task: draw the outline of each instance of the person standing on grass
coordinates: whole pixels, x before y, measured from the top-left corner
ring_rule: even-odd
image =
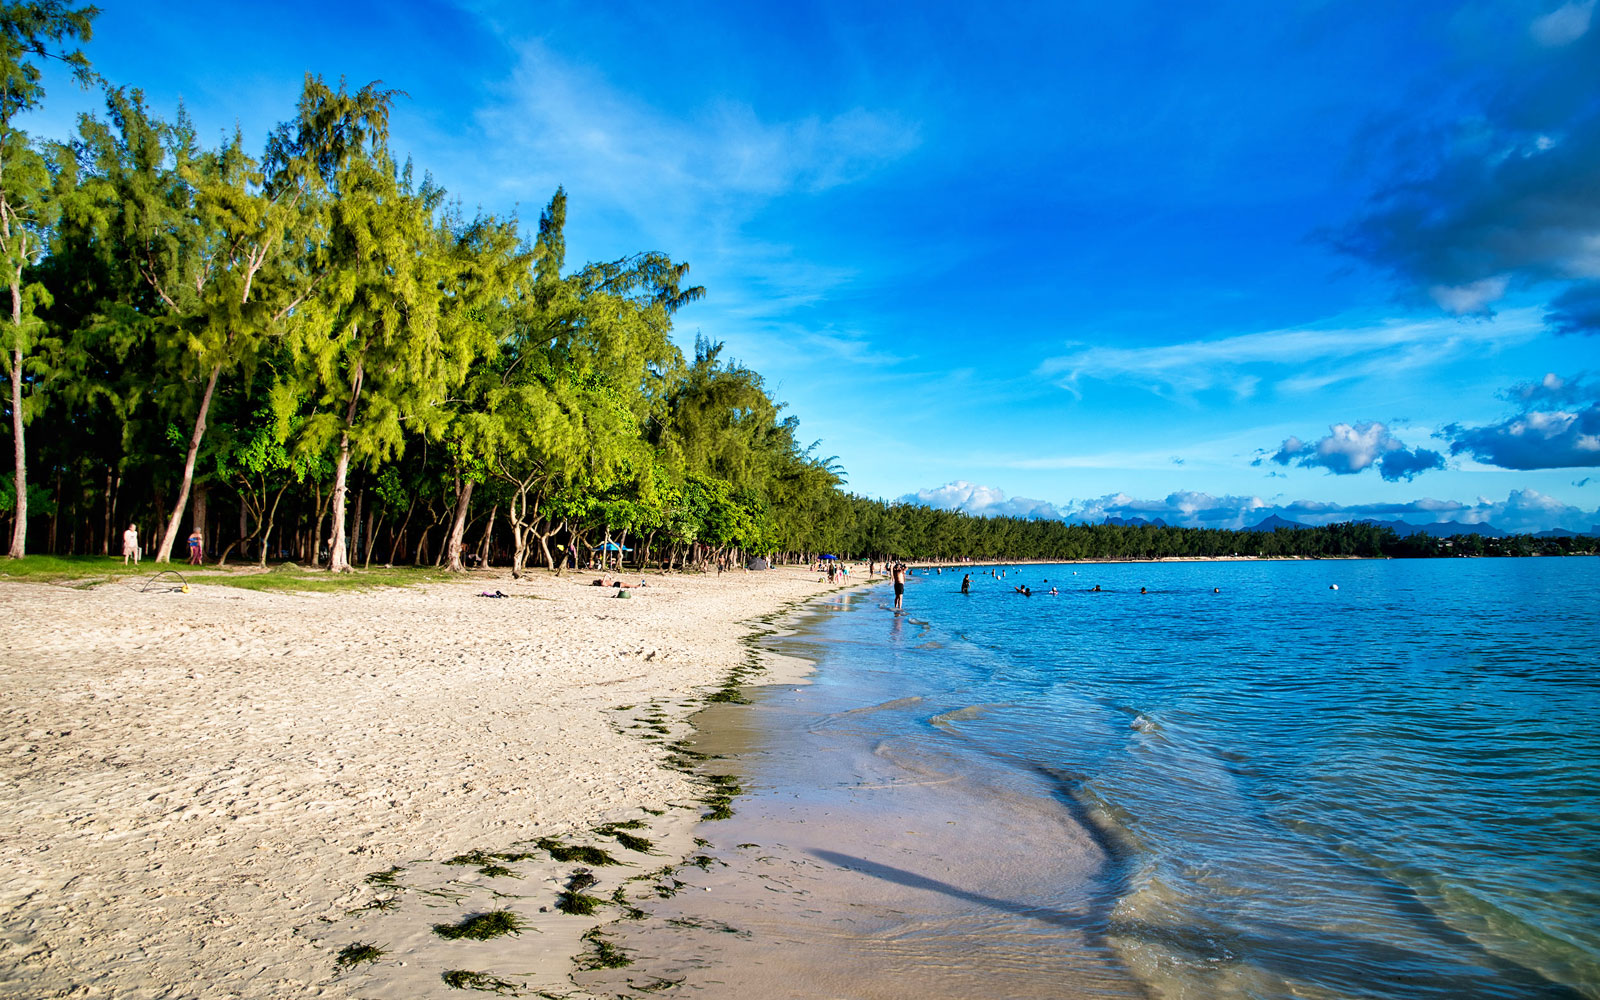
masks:
[[[894,610],[898,612],[902,609],[906,575],[906,564],[896,562],[891,573],[893,582],[894,594]]]
[[[123,547],[124,565],[128,566],[130,557],[133,565],[138,565],[140,556],[139,541],[136,525],[130,524],[123,535]]]
[[[189,557],[189,565],[203,565],[203,539],[200,531],[197,525],[188,537]]]

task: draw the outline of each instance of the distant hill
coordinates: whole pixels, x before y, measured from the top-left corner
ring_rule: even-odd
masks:
[[[1560,528],[1556,528],[1538,532],[1532,537],[1541,538],[1570,538],[1583,537],[1580,533]]]
[[[1160,528],[1169,527],[1163,519],[1123,518],[1108,516],[1103,523],[1108,525],[1130,527],[1156,527]]]
[[[1486,537],[1507,537],[1510,533],[1487,523],[1474,523],[1470,524],[1454,521],[1446,521],[1423,524],[1412,524],[1401,520],[1383,521],[1372,519],[1366,519],[1358,523],[1390,528],[1402,537],[1420,533],[1432,537],[1447,537],[1455,535],[1477,534]]]
[[[1271,515],[1252,527],[1244,530],[1260,532],[1295,529],[1303,529],[1310,526],[1275,515]]]

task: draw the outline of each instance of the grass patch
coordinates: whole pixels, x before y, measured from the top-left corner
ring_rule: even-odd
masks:
[[[214,569],[199,578],[189,577],[197,582],[262,592],[314,592],[318,593],[359,591],[390,587],[409,587],[454,577],[431,568],[407,567],[364,570],[356,569],[346,573],[337,573],[300,567],[294,564],[284,564],[267,572]]]
[[[121,556],[75,556],[33,555],[15,560],[7,559],[0,562],[0,579],[25,580],[33,582],[56,583],[79,581],[107,582],[115,579],[153,575],[167,568],[148,561],[138,566],[122,566]]]
[[[439,936],[448,940],[487,940],[508,934],[520,934],[524,924],[512,911],[498,910],[471,916],[456,924],[434,924],[433,931]]]
[[[604,850],[587,845],[571,846],[552,838],[542,838],[536,841],[536,846],[549,854],[552,859],[562,863],[574,862],[596,866],[609,866],[622,864]]]
[[[456,989],[481,991],[499,994],[516,993],[518,985],[485,973],[468,970],[450,970],[443,973],[441,977],[447,986]]]
[[[336,966],[341,970],[348,969],[357,965],[374,963],[386,953],[383,949],[367,943],[354,943],[341,950],[336,957]]]
[[[579,967],[586,970],[623,968],[632,964],[632,960],[607,940],[597,927],[584,934],[582,939],[589,944],[591,950],[578,958]]]

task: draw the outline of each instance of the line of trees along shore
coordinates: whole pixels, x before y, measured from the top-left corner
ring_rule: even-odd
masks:
[[[569,268],[565,248],[566,194],[555,191],[528,240],[515,217],[469,212],[389,148],[388,123],[397,94],[376,83],[355,90],[308,76],[298,103],[255,156],[239,133],[207,145],[181,107],[169,122],[152,113],[140,91],[98,81],[79,45],[90,40],[95,7],[45,2],[0,5],[0,243],[10,310],[0,333],[15,472],[0,482],[0,508],[11,524],[9,555],[119,553],[123,527],[135,523],[161,562],[198,528],[214,561],[288,559],[337,571],[377,561],[464,567],[489,562],[556,567],[611,549],[636,565],[730,564],[753,552],[803,562],[816,555],[1067,559],[1221,555],[1442,555],[1448,547],[1354,524],[1272,534],[1079,524],[972,516],[851,496],[834,459],[819,457],[756,373],[700,338],[689,358],[671,340],[675,312],[703,295],[683,263],[654,251]],[[15,120],[43,102],[41,65],[62,62],[80,84],[104,89],[105,113],[83,117],[67,142],[29,137]],[[1573,543],[1490,541],[1508,554],[1578,549]]]

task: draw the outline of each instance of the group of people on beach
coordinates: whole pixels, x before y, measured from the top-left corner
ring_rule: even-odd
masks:
[[[141,554],[140,538],[136,524],[130,524],[123,534],[122,553],[125,565],[139,565]],[[191,533],[187,540],[189,552],[189,565],[202,566],[204,555],[203,538],[198,526]]]

